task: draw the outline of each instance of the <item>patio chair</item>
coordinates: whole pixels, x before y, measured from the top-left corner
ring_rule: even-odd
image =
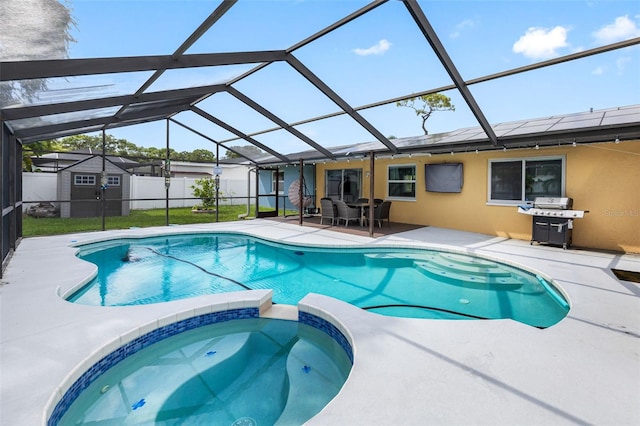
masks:
[[[337,209],[331,198],[323,198],[320,200],[321,208],[321,224],[323,223],[323,219],[326,218],[331,220],[332,226],[338,217],[337,214]]]
[[[361,212],[359,208],[349,207],[345,202],[341,200],[337,200],[335,203],[337,207],[338,215],[338,226],[341,220],[345,220],[345,227],[348,226],[348,223],[353,220],[357,221],[361,221]]]
[[[383,201],[380,205],[374,208],[374,223],[378,223],[380,229],[385,218],[389,227],[390,227],[390,221],[389,217],[391,204],[391,201]],[[368,220],[368,216],[364,218]]]

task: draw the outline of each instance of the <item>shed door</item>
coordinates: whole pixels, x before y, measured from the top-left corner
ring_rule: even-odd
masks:
[[[100,173],[72,173],[71,192],[71,201],[70,217],[101,217],[100,184]],[[105,212],[106,216],[118,216],[122,214],[122,175],[108,175],[108,186],[105,192],[105,201],[106,199]]]
[[[100,191],[100,174],[92,173],[72,173],[71,178],[71,200],[70,217],[96,217],[101,215],[100,210],[100,203],[98,199]]]
[[[119,175],[108,175],[107,180],[108,185],[104,193],[106,202],[105,211],[106,216],[122,216],[122,175],[118,174]]]

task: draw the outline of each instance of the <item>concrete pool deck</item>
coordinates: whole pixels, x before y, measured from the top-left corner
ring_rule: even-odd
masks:
[[[554,279],[566,293],[572,305],[568,317],[555,326],[542,330],[509,320],[474,321],[428,320],[388,317],[369,313],[337,300],[318,295],[306,296],[304,303],[337,319],[353,339],[355,361],[350,377],[337,397],[307,424],[313,425],[526,424],[557,424],[640,425],[640,284],[617,280],[610,268],[640,271],[640,256],[541,246],[522,241],[429,227],[372,239],[328,230],[264,220],[203,224],[30,238],[23,240],[10,261],[0,287],[1,332],[0,425],[42,425],[44,408],[55,390],[76,366],[107,343],[145,324],[190,309],[198,309],[226,298],[221,294],[160,304],[131,307],[95,307],[70,304],[57,297],[82,282],[87,282],[96,268],[74,257],[73,244],[124,236],[144,236],[164,233],[218,231],[246,232],[256,236],[292,243],[343,246],[366,243],[435,248],[461,249],[537,270]],[[239,292],[227,297],[237,301]]]

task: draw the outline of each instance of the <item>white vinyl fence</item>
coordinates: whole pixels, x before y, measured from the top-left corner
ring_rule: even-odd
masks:
[[[123,198],[136,199],[156,199],[158,200],[130,201],[131,210],[139,210],[159,208],[164,208],[166,191],[163,177],[131,176],[131,194],[123,194]],[[35,203],[42,201],[57,201],[57,174],[51,173],[25,173],[23,175],[23,212]],[[255,195],[254,175],[252,175],[252,181],[249,185],[246,179],[221,177],[220,182],[221,196],[230,198],[220,200],[220,204],[247,204],[247,198]],[[170,200],[169,207],[190,207],[200,203],[200,199],[184,199],[194,197],[191,186],[195,184],[196,178],[179,177],[171,179],[169,196],[176,200]]]

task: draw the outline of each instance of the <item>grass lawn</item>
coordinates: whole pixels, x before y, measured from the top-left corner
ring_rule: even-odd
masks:
[[[23,237],[56,235],[69,233],[98,231],[102,230],[102,217],[86,218],[34,218],[23,214]],[[151,210],[131,210],[130,216],[110,216],[105,218],[105,228],[109,230],[116,229],[127,229],[133,227],[165,226],[165,209],[153,209]],[[192,213],[191,208],[174,208],[169,210],[169,224],[178,224],[210,223],[216,221],[216,214]],[[219,208],[218,221],[222,222],[239,220],[238,215],[246,213],[247,205],[226,205]],[[251,214],[255,212],[252,207]]]

